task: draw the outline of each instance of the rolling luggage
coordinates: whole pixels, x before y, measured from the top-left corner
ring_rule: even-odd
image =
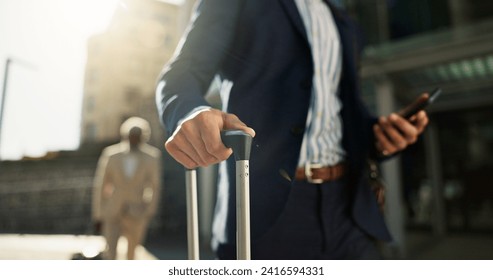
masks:
[[[250,226],[249,181],[249,161],[252,138],[249,134],[239,130],[230,130],[221,132],[221,138],[226,147],[232,148],[236,163],[236,190],[237,240],[237,260],[248,260],[251,258],[250,251]],[[188,257],[189,260],[200,260],[199,251],[198,216],[197,187],[196,170],[186,170],[186,188],[187,210],[187,225]]]

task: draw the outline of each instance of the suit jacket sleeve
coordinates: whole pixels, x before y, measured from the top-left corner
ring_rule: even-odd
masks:
[[[203,0],[199,4],[186,34],[176,52],[174,57],[165,67],[161,76],[157,91],[156,101],[161,120],[170,135],[175,130],[179,120],[196,107],[208,105],[204,98],[212,80],[220,67],[221,63],[228,53],[229,46],[233,39],[235,32],[238,13],[244,0]]]

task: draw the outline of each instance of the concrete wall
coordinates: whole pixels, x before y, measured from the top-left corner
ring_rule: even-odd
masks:
[[[2,162],[0,176],[0,232],[36,233],[83,233],[89,230],[90,220],[90,209],[93,174],[97,159],[93,157],[75,158],[62,158],[33,161]]]
[[[63,152],[51,159],[12,161],[6,161],[0,162],[0,233],[36,233],[59,234],[90,234],[92,229],[91,216],[91,207],[92,187],[94,174],[100,152],[104,145],[101,145],[83,149],[77,152]],[[186,232],[185,198],[184,177],[183,168],[176,165],[166,163],[170,160],[164,155],[165,166],[163,172],[163,194],[161,198],[158,214],[153,221],[149,233],[150,235],[179,234]]]

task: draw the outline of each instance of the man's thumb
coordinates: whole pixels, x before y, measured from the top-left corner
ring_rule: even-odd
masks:
[[[247,133],[253,137],[255,137],[255,131],[240,120],[236,115],[232,114],[224,113],[223,116],[223,130],[241,130]]]

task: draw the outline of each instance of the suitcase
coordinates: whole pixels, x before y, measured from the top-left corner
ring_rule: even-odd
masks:
[[[236,167],[236,207],[237,223],[236,227],[237,237],[237,260],[250,260],[250,225],[249,180],[249,160],[251,148],[252,137],[248,134],[239,130],[228,130],[221,132],[221,138],[226,147],[232,148],[235,157]],[[187,225],[188,257],[189,260],[196,260],[200,259],[199,252],[198,213],[196,169],[186,171],[186,188],[187,210]]]

